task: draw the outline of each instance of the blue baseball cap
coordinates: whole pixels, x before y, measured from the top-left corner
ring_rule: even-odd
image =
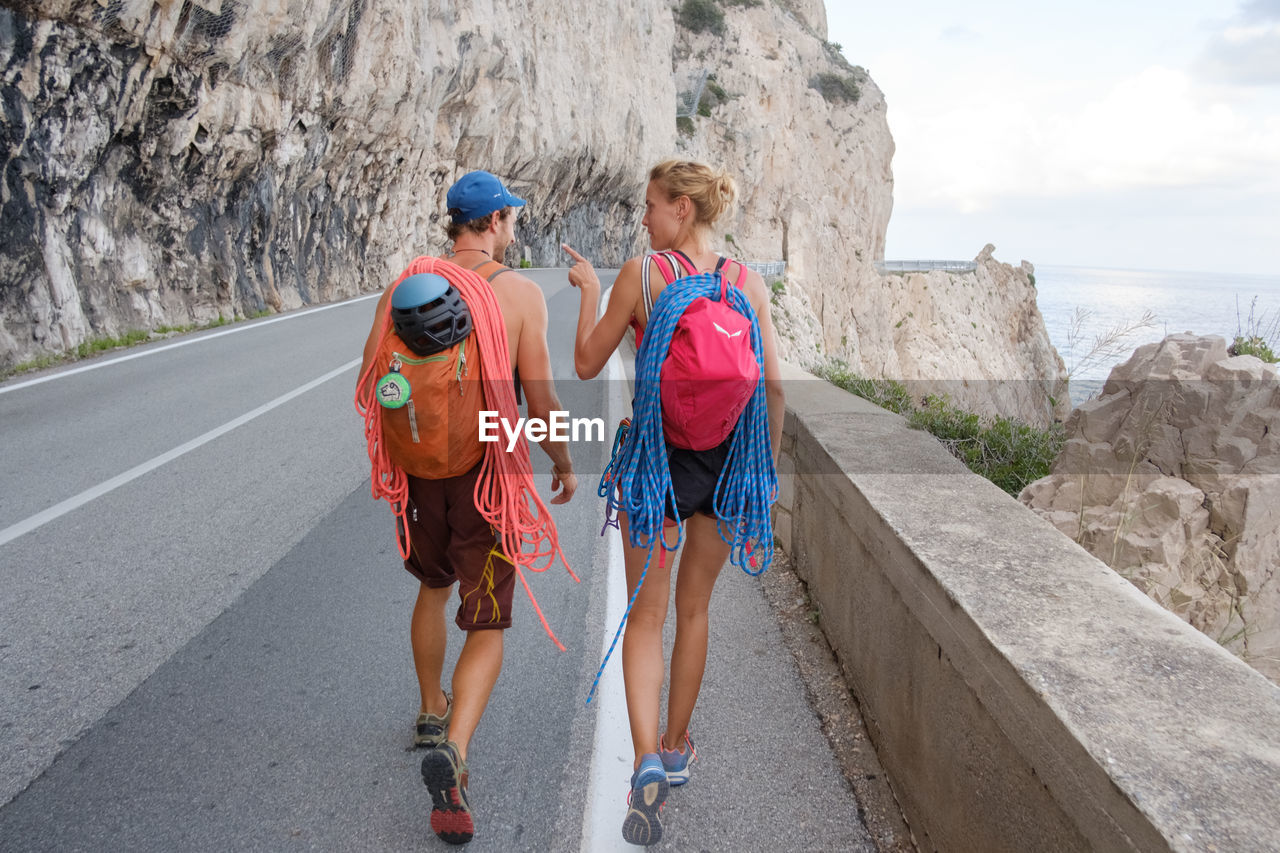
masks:
[[[462,224],[492,213],[508,206],[519,207],[526,205],[526,201],[510,193],[496,176],[486,171],[474,171],[465,175],[450,188],[447,195],[447,208],[454,224]]]

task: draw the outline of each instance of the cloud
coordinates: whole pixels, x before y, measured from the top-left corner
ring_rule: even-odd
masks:
[[[898,146],[894,167],[898,191],[920,203],[946,206],[964,213],[979,212],[1010,198],[1066,198],[1083,194],[1145,188],[1224,187],[1246,194],[1280,193],[1280,117],[1256,113],[1223,98],[1186,72],[1153,65],[1100,90],[1042,80],[1005,78],[998,98],[985,93],[981,81],[956,75],[945,81],[934,110],[890,111],[889,118]]]
[[[1058,143],[1053,150],[1063,165],[1058,174],[1067,184],[1051,188],[1061,193],[1075,186],[1092,189],[1224,185],[1252,181],[1257,173],[1280,173],[1280,123],[1248,116],[1231,104],[1214,98],[1185,72],[1154,66],[1119,83],[1099,100],[1087,104],[1077,113],[1058,117]]]
[[[1245,21],[1280,20],[1280,0],[1250,0],[1241,7],[1240,15]]]
[[[1198,70],[1211,80],[1230,85],[1266,87],[1280,87],[1280,0],[1253,0],[1243,5],[1235,18],[1223,24],[1210,39],[1197,63]]]
[[[942,42],[953,42],[965,44],[976,44],[983,40],[982,35],[970,27],[962,25],[952,25],[942,30],[939,34],[939,40]]]

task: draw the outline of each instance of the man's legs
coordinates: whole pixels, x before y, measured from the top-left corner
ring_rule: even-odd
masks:
[[[462,760],[466,760],[469,742],[477,728],[501,669],[503,658],[503,640],[505,631],[501,629],[469,630],[455,668],[452,683],[454,710],[448,738],[456,744]]]
[[[440,838],[451,844],[467,843],[473,837],[475,826],[467,794],[469,775],[466,760],[470,741],[480,721],[502,666],[504,629],[468,629],[463,647],[454,669],[452,684],[453,694],[452,719],[446,740],[424,757],[421,772],[432,798],[431,828]]]
[[[444,659],[447,645],[447,627],[445,613],[453,588],[449,586],[434,588],[421,583],[412,616],[410,633],[413,657],[421,694],[421,712],[443,716],[447,709],[447,700],[441,688]]]

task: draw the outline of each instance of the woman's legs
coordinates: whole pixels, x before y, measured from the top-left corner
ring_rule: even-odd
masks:
[[[622,642],[622,662],[628,712],[637,769],[642,755],[658,751],[658,723],[661,689],[664,675],[663,630],[669,599],[671,555],[667,554],[660,568],[657,548],[650,561],[648,550],[630,547],[628,518],[624,512],[619,514],[627,579],[628,601],[634,592],[648,559],[649,567],[639,594],[629,614]]]
[[[447,641],[447,628],[445,618],[445,609],[453,590],[452,586],[433,588],[421,583],[411,620],[411,645],[421,696],[420,713],[444,714],[447,709],[447,700],[441,688],[442,673]]]
[[[696,513],[686,521],[685,540],[676,582],[676,604],[677,624],[672,658],[665,746],[672,749],[683,749],[683,740],[699,694],[707,658],[709,627],[708,610],[713,588],[719,573],[729,555],[730,547],[719,535],[716,519]]]

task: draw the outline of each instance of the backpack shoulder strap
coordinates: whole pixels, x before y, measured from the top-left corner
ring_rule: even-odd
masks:
[[[651,255],[646,255],[642,263],[642,294],[644,307],[645,321],[651,316],[653,303],[650,286],[650,267]]]
[[[698,271],[696,266],[686,254],[679,250],[672,250],[671,252],[665,253],[671,260],[672,265],[674,270],[677,259],[687,275],[695,275]]]
[[[731,283],[735,287],[741,288],[743,279],[745,275],[745,267],[740,261],[728,257],[722,256],[717,263],[714,271],[721,272],[726,281],[728,281],[728,275],[725,271],[729,263],[733,263],[737,265],[738,273]]]
[[[646,255],[642,264],[642,290],[646,321],[651,314],[654,301],[651,290],[650,277],[651,262],[658,267],[660,273],[665,283],[669,284],[677,278],[675,262],[665,253],[656,253],[654,254]]]
[[[721,281],[721,300],[728,301],[728,290],[730,286],[741,289],[743,279],[745,275],[745,266],[739,261],[722,255],[718,260],[714,271],[719,274]],[[726,269],[731,262],[737,264],[738,274],[731,283]]]

